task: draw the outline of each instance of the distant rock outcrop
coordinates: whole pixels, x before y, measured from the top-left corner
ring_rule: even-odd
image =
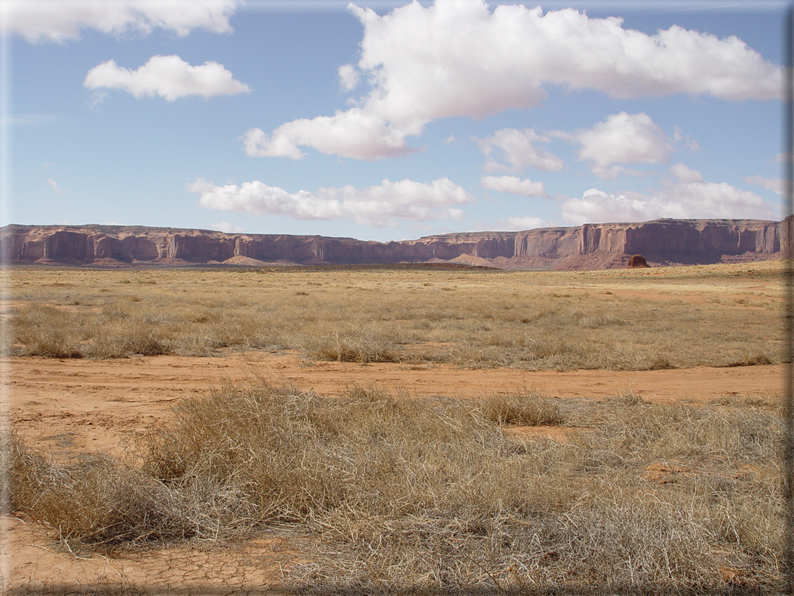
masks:
[[[648,268],[649,266],[644,256],[638,254],[636,255],[632,255],[629,259],[628,264],[628,268]]]
[[[663,220],[639,223],[586,224],[578,227],[537,229],[518,232],[469,232],[425,237],[415,240],[385,243],[316,236],[229,234],[214,231],[122,226],[33,226],[11,225],[0,228],[0,257],[6,263],[39,263],[106,266],[145,264],[157,265],[286,263],[303,264],[368,264],[445,262],[518,269],[601,269],[627,266],[631,255],[641,254],[652,265],[701,264],[758,260],[782,257],[790,242],[787,222],[748,220]]]

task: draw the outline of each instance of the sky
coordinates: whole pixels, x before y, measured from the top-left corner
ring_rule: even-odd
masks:
[[[207,229],[256,234],[320,235],[386,241],[452,232],[502,230],[672,218],[782,219],[783,2],[687,1],[537,3],[442,0],[415,2],[308,0],[3,0],[0,4],[2,42],[3,224],[108,224]]]

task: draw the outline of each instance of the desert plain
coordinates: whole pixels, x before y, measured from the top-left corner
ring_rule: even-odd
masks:
[[[783,542],[781,441],[783,270],[781,260],[749,263],[600,271],[505,271],[458,266],[388,266],[131,268],[115,269],[20,267],[5,270],[3,404],[13,434],[2,459],[10,481],[10,511],[3,518],[2,588],[12,594],[566,593],[750,593],[780,589]]]

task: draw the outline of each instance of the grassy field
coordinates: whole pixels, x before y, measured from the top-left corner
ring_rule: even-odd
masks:
[[[164,354],[211,356],[226,350],[298,350],[309,360],[333,360],[361,362],[450,362],[466,367],[515,367],[529,369],[583,369],[644,370],[699,366],[734,366],[780,362],[780,262],[745,265],[591,272],[520,272],[371,267],[226,270],[211,269],[118,271],[22,269],[10,271],[10,354],[17,355],[104,358]]]
[[[604,400],[555,399],[528,389],[470,400],[451,395],[420,398],[391,388],[350,385],[340,396],[326,397],[304,389],[254,380],[185,399],[175,409],[173,423],[149,430],[119,459],[88,452],[58,463],[14,436],[8,438],[1,464],[10,480],[12,508],[47,527],[71,549],[107,553],[180,542],[221,545],[276,531],[300,537],[312,546],[285,573],[285,585],[299,594],[553,593],[754,593],[779,589],[783,547],[782,466],[778,456],[782,432],[781,408],[774,395],[730,395],[711,403],[652,404],[630,391]],[[781,360],[781,264],[776,263],[577,273],[405,268],[308,268],[253,270],[12,270],[8,298],[9,354],[61,358],[119,358],[136,354],[178,354],[221,357],[229,350],[297,350],[307,361],[453,363],[463,367],[635,370],[776,363]],[[525,432],[538,425],[560,430],[557,440]]]

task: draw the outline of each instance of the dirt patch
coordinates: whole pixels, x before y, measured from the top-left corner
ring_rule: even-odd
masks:
[[[657,462],[647,466],[641,477],[645,480],[652,483],[665,484],[675,482],[682,476],[694,476],[693,470],[689,466],[682,465],[677,462]]]
[[[632,372],[592,371],[553,372],[506,369],[464,370],[451,365],[409,365],[397,363],[361,364],[340,362],[308,363],[296,353],[231,352],[217,359],[170,356],[140,357],[112,360],[64,360],[37,358],[9,358],[1,362],[7,368],[2,387],[9,418],[26,443],[58,460],[86,450],[119,455],[136,435],[172,419],[172,408],[184,397],[203,394],[226,381],[237,382],[262,378],[275,382],[285,382],[326,395],[335,395],[352,384],[375,385],[417,396],[486,397],[523,388],[537,389],[552,399],[605,399],[629,392],[651,403],[711,402],[735,395],[775,395],[781,391],[783,368],[777,365],[730,368],[702,368]],[[97,590],[140,589],[149,594],[283,593],[282,570],[302,560],[295,548],[301,539],[289,538],[289,545],[277,534],[258,540],[220,547],[195,543],[176,548],[116,553],[114,558],[93,554],[71,553],[53,541],[58,531],[48,530],[9,515],[4,520],[2,587],[9,593],[103,593]],[[505,432],[519,440],[550,439],[563,442],[584,429],[549,426],[505,428]],[[646,469],[647,481],[654,483],[674,482],[688,471],[665,462]],[[732,570],[734,584],[743,581],[742,570]]]
[[[172,595],[241,593],[269,595],[286,594],[281,578],[283,570],[300,560],[300,555],[287,547],[288,543],[283,536],[275,536],[222,547],[190,544],[177,548],[117,553],[109,555],[69,552],[65,546],[54,542],[46,529],[17,517],[5,516],[2,520],[5,538],[3,547],[4,563],[0,584],[5,594],[168,594]],[[288,544],[297,544],[292,537]]]
[[[233,352],[221,358],[160,356],[107,360],[27,358],[11,358],[4,361],[9,370],[4,382],[11,423],[29,441],[47,449],[56,457],[74,451],[87,450],[118,454],[129,438],[169,419],[172,407],[182,398],[205,393],[226,381],[237,382],[262,378],[279,383],[285,382],[326,395],[336,395],[352,384],[377,385],[419,396],[483,397],[526,387],[540,390],[552,398],[607,398],[630,391],[648,401],[663,403],[682,401],[709,402],[732,395],[776,394],[782,391],[783,365],[644,371],[525,371],[514,369],[461,369],[451,365],[414,365],[395,363],[370,363],[324,362],[309,364],[295,353]],[[61,435],[70,437],[70,444],[64,447]]]

